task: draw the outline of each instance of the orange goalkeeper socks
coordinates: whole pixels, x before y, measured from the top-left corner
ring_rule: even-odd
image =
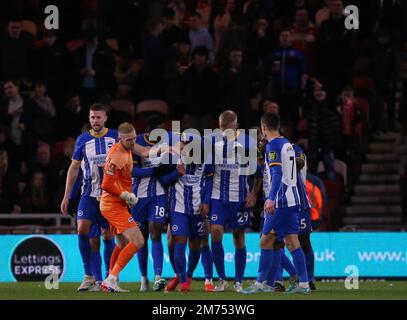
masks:
[[[134,244],[130,242],[122,249],[118,256],[117,261],[114,266],[110,274],[117,277],[120,272],[128,263],[138,251],[138,249]]]
[[[115,265],[120,253],[122,249],[117,245],[116,245],[111,255],[109,267],[109,274],[111,273]]]

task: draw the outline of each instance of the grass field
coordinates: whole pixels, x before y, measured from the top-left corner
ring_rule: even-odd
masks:
[[[313,292],[309,295],[288,295],[281,293],[266,293],[247,295],[236,293],[229,288],[228,291],[220,293],[207,293],[203,291],[203,282],[199,281],[194,281],[192,285],[192,290],[188,293],[172,292],[168,293],[160,292],[155,292],[139,293],[139,283],[122,283],[121,286],[125,289],[131,290],[131,293],[110,294],[99,292],[76,292],[79,283],[59,283],[59,289],[48,290],[44,288],[44,284],[39,282],[0,283],[0,300],[24,300],[28,299],[41,300],[45,299],[50,300],[138,300],[184,300],[188,299],[197,300],[312,300],[317,299],[324,300],[361,299],[365,300],[380,299],[407,299],[407,281],[397,281],[359,282],[359,290],[346,290],[343,282],[317,282],[317,291]],[[246,287],[251,283],[247,282],[243,285]]]

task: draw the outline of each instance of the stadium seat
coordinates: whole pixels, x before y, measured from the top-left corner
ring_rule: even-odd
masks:
[[[115,99],[111,101],[110,104],[113,110],[120,112],[122,112],[128,114],[131,118],[133,121],[135,114],[135,106],[131,100],[125,99]]]
[[[372,92],[375,90],[375,84],[373,80],[369,77],[365,76],[356,76],[352,78],[352,86],[354,90],[359,91],[366,91],[371,93]]]
[[[79,39],[75,39],[66,43],[66,47],[69,52],[73,52],[74,51],[80,47],[85,43],[84,40]]]
[[[335,158],[334,165],[334,170],[338,177],[338,174],[341,179],[344,186],[345,185],[347,184],[347,167],[346,163],[340,160],[336,159]],[[321,173],[325,172],[325,169],[323,161],[319,161],[317,169],[317,173]]]
[[[137,105],[137,109],[136,114],[145,113],[153,113],[155,112],[160,113],[164,115],[168,115],[168,105],[165,101],[159,100],[145,100],[141,102]]]
[[[35,38],[37,37],[37,33],[38,29],[36,23],[30,20],[23,20],[22,23],[22,30],[31,34]]]
[[[119,51],[119,48],[117,39],[112,38],[110,39],[106,39],[106,43],[109,47],[110,48],[114,51]]]

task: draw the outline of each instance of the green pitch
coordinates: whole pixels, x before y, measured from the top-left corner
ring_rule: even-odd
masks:
[[[11,283],[0,283],[0,299],[16,299],[20,300],[29,299],[76,300],[74,299],[109,300],[117,299],[120,300],[183,300],[187,299],[200,300],[265,300],[269,299],[276,300],[299,300],[326,299],[330,300],[347,299],[362,299],[366,300],[377,299],[407,299],[407,281],[397,281],[359,282],[359,290],[346,290],[343,282],[316,282],[317,290],[309,295],[288,295],[281,293],[265,293],[249,295],[245,295],[236,293],[229,288],[227,292],[207,293],[203,291],[204,282],[200,281],[193,281],[191,292],[187,293],[172,292],[168,293],[160,292],[155,292],[139,293],[139,283],[122,283],[121,286],[125,289],[131,290],[131,293],[123,293],[83,292],[76,292],[79,283],[59,283],[59,289],[48,290],[44,288],[44,284],[39,282]],[[247,287],[251,283],[245,282],[243,287]]]

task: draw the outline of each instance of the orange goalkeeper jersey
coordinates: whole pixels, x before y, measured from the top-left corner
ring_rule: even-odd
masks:
[[[126,206],[126,202],[119,198],[121,192],[127,191],[128,192],[132,192],[132,179],[133,161],[131,151],[124,149],[120,142],[112,147],[107,155],[106,162],[104,169],[104,177],[102,185],[102,192],[100,205],[100,209],[106,211],[114,209],[120,206]]]

